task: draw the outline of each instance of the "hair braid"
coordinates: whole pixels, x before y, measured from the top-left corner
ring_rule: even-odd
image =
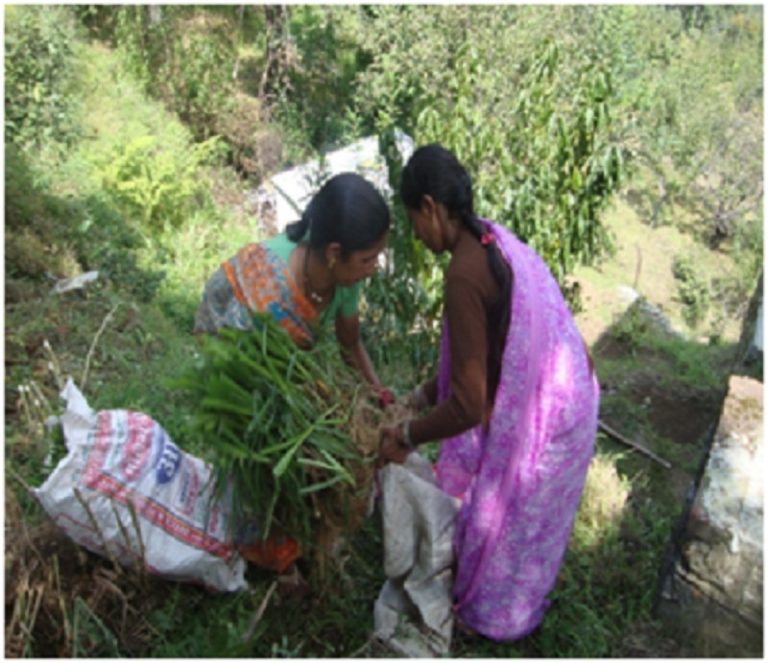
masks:
[[[437,144],[432,144],[416,149],[402,173],[400,193],[405,205],[413,209],[419,209],[423,196],[428,195],[445,206],[448,212],[460,219],[463,224],[478,241],[488,232],[484,224],[474,213],[472,180],[457,158],[448,150]],[[512,285],[511,269],[507,264],[495,242],[485,244],[489,268],[499,287],[499,296],[489,312],[488,337],[488,371],[491,400],[495,399],[495,394],[500,376],[501,365],[510,316],[510,305]]]

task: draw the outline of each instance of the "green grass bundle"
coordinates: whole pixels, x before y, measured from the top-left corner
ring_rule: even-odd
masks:
[[[221,329],[217,335],[202,337],[201,358],[175,385],[189,393],[194,414],[192,433],[197,448],[206,448],[206,459],[212,463],[218,495],[230,490],[235,526],[256,523],[259,538],[265,539],[275,527],[297,539],[306,551],[317,541],[318,529],[327,526],[327,520],[339,516],[340,496],[359,493],[361,478],[373,472],[355,438],[360,418],[355,416],[366,399],[360,380],[341,359],[336,342],[321,341],[309,350],[300,349],[271,317],[255,316],[256,330]]]

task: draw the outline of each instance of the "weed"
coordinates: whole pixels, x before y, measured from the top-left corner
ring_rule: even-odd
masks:
[[[243,592],[236,595],[211,595],[200,589],[176,586],[164,605],[155,609],[151,616],[151,621],[161,635],[152,644],[152,655],[158,657],[181,658],[206,658],[243,657],[248,655],[248,645],[241,640],[257,602],[256,593]]]
[[[6,10],[5,69],[5,133],[7,141],[33,149],[56,144],[56,152],[62,151],[77,133],[77,104],[73,88],[76,77],[75,41],[76,33],[74,22],[66,9],[53,6],[47,8],[31,6],[8,6]]]

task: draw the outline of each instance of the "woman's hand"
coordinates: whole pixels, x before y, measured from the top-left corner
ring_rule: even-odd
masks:
[[[400,464],[404,463],[408,455],[414,449],[407,447],[404,438],[403,425],[402,423],[395,426],[383,426],[380,430],[380,434],[378,466],[382,466],[388,462],[392,462]]]

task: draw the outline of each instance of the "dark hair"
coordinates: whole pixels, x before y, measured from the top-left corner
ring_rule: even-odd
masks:
[[[354,251],[368,248],[379,240],[390,227],[390,214],[386,202],[373,185],[358,174],[349,172],[338,174],[328,179],[314,196],[304,211],[300,220],[287,226],[286,231],[288,238],[295,243],[307,238],[308,245],[313,249],[323,248],[332,242],[338,242],[341,246],[341,257],[345,258]]]
[[[451,216],[459,219],[478,241],[488,232],[483,222],[479,220],[474,211],[471,178],[453,153],[438,144],[432,144],[417,148],[402,171],[400,195],[407,208],[421,210],[424,196],[428,195],[443,205]],[[499,286],[499,296],[489,312],[488,339],[489,352],[487,369],[491,388],[489,396],[493,403],[500,376],[501,363],[510,316],[510,300],[512,284],[511,272],[495,242],[485,244],[489,268]]]

